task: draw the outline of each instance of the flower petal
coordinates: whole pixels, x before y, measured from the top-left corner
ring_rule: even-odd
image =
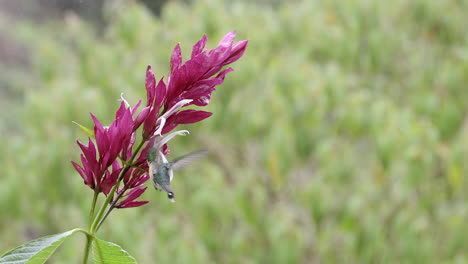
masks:
[[[132,117],[138,109],[142,102],[140,99],[137,104],[131,109],[131,115],[132,113]]]
[[[211,97],[211,93],[216,89],[214,87],[223,83],[224,81],[225,75],[234,70],[231,68],[227,68],[219,73],[215,78],[201,80],[193,84],[193,87],[189,90],[180,95],[185,99],[191,99],[193,100],[192,104],[199,106],[206,106],[209,102]]]
[[[134,131],[138,129],[145,120],[147,117],[151,109],[151,106],[148,106],[142,109],[142,110],[137,116],[134,122],[134,126],[133,129]]]
[[[172,133],[156,141],[156,145],[157,149],[161,149],[161,147],[165,144],[166,144],[174,137],[178,135],[185,135],[189,134],[189,131],[187,130],[181,130],[173,132]]]
[[[98,166],[98,164],[96,156],[96,150],[95,146],[93,142],[89,137],[88,140],[88,146],[86,146],[79,141],[77,141],[77,143],[82,151],[87,161],[92,168],[97,168]]]
[[[91,116],[95,124],[94,129],[96,140],[98,151],[99,152],[101,156],[102,155],[108,151],[109,145],[109,141],[105,134],[105,130],[106,130],[101,124],[97,118],[91,113]]]
[[[145,85],[147,92],[147,106],[152,105],[152,104],[154,100],[156,91],[155,90],[156,81],[155,76],[150,65],[147,66],[146,76]]]
[[[153,136],[162,136],[162,134],[161,133],[166,123],[166,118],[164,117],[160,117],[158,120],[158,127],[154,133]]]
[[[163,78],[161,78],[156,87],[155,96],[156,96],[155,101],[153,107],[159,110],[164,103],[165,99],[166,99],[167,87],[163,80]]]
[[[181,108],[190,103],[194,100],[191,99],[185,99],[178,102],[167,111],[164,113],[162,117],[166,119],[167,119]]]
[[[156,130],[156,127],[158,119],[158,109],[156,109],[153,107],[152,106],[147,114],[147,116],[144,121],[143,126],[143,138],[146,140],[150,139],[153,135],[155,130]]]
[[[205,33],[202,38],[193,46],[192,51],[191,57],[192,59],[196,56],[202,52],[207,42],[207,37]]]
[[[173,72],[179,68],[182,63],[182,56],[181,52],[180,43],[176,45],[172,53],[170,63],[171,72]]]
[[[223,62],[223,65],[227,65],[232,63],[236,61],[241,57],[242,57],[246,49],[248,44],[248,40],[242,40],[244,41],[240,41],[233,45],[230,56]]]
[[[234,30],[225,35],[220,41],[218,45],[219,48],[219,46],[226,47],[230,47],[232,44],[236,36],[236,31]]]
[[[130,105],[127,100],[123,97],[123,93],[121,93],[120,97],[120,101],[125,103],[125,105],[127,108],[131,106]]]
[[[92,175],[90,175],[80,166],[76,163],[72,161],[72,164],[76,170],[80,175],[83,179],[85,184],[94,189],[94,182],[92,178]]]
[[[127,193],[123,196],[127,198],[117,204],[119,205],[115,207],[121,208],[136,207],[134,206],[130,206],[134,200],[138,198],[144,193],[147,188],[148,187],[140,188],[142,187],[137,187],[133,189],[127,192]]]
[[[167,121],[166,125],[163,130],[162,133],[164,134],[169,132],[173,129],[179,124],[186,124],[195,123],[203,120],[211,116],[213,114],[210,112],[203,111],[197,110],[185,110],[177,113],[170,117]]]
[[[143,205],[149,203],[149,201],[129,201],[131,202],[127,202],[123,204],[121,204],[118,206],[115,207],[121,209],[125,208],[129,208],[138,207]]]

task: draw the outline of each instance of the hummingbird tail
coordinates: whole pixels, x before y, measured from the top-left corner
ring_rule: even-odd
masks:
[[[171,202],[175,202],[175,196],[173,192],[168,192],[168,198],[169,198]]]

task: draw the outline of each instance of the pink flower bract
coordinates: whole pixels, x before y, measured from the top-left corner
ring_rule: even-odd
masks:
[[[138,112],[141,100],[132,108],[123,98],[114,120],[109,127],[104,127],[95,116],[91,114],[94,125],[94,140],[90,138],[87,145],[77,142],[81,150],[81,165],[72,161],[74,167],[83,179],[85,184],[95,191],[109,195],[110,190],[117,184],[116,190],[111,199],[116,208],[138,207],[148,202],[146,201],[136,201],[147,188],[143,186],[149,178],[147,165],[145,161],[148,149],[153,143],[155,138],[170,132],[180,124],[196,123],[209,117],[213,114],[205,111],[190,109],[181,110],[189,105],[204,106],[208,105],[215,87],[223,83],[225,78],[233,69],[223,67],[238,60],[245,52],[248,42],[245,40],[234,43],[236,32],[232,31],[225,35],[215,49],[205,50],[205,46],[208,40],[205,34],[193,47],[189,61],[183,62],[180,44],[176,45],[171,55],[170,64],[171,71],[166,83],[163,78],[157,80],[151,66],[146,68],[145,85],[147,97],[145,106]],[[135,153],[134,145],[137,138],[137,130],[142,127],[143,148],[139,153]],[[164,155],[169,153],[166,140],[161,146],[161,150]]]

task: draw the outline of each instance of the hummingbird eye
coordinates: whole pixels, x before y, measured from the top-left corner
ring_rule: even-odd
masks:
[[[175,198],[174,197],[174,193],[173,192],[169,192],[168,194],[168,198],[171,199]]]

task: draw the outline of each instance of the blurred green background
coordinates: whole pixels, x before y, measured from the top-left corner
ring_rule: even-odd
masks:
[[[111,122],[121,92],[133,104],[145,97],[144,80],[146,65],[151,64],[158,78],[168,75],[171,49],[180,41],[186,60],[194,43],[206,32],[209,39],[209,48],[213,48],[224,34],[236,28],[238,40],[249,39],[249,46],[244,57],[233,65],[235,69],[213,95],[211,103],[206,109],[215,115],[197,125],[184,126],[192,133],[187,137],[179,137],[171,142],[172,157],[204,147],[211,149],[211,154],[200,163],[177,173],[173,186],[179,200],[173,205],[164,195],[151,189],[142,196],[151,203],[137,209],[116,210],[99,232],[100,238],[117,243],[143,263],[468,263],[468,169],[466,164],[468,151],[468,1],[397,0],[384,2],[367,0],[345,1],[334,0],[262,1],[169,1],[160,8],[135,1],[106,1],[96,16],[92,1],[78,1],[76,13],[59,9],[47,14],[30,11],[42,8],[41,3],[3,0],[0,18],[0,57],[0,251],[4,251],[37,237],[86,226],[92,193],[68,161],[78,159],[79,149],[74,140],[85,140],[86,136],[72,121],[91,126],[90,111],[106,123]],[[79,235],[65,242],[49,263],[76,263],[81,261],[85,239]]]

